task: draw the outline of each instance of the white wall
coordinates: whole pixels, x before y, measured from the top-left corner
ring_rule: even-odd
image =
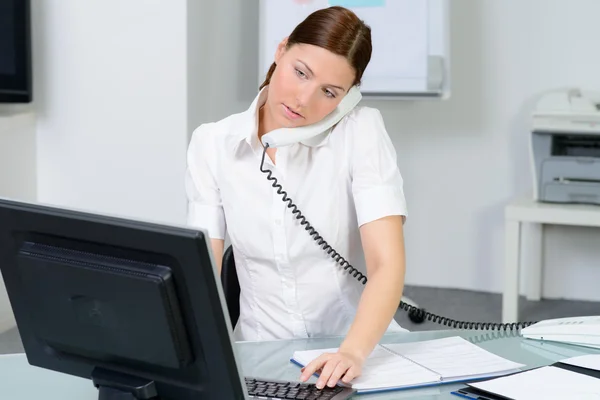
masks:
[[[122,3],[116,0],[90,3],[73,0],[37,4],[36,10],[35,85],[39,118],[37,130],[38,152],[38,200],[43,202],[174,223],[184,223],[186,208],[183,181],[187,143],[194,128],[204,122],[214,120],[245,109],[254,96],[256,68],[244,63],[230,63],[230,59],[246,59],[252,48],[257,13],[251,2],[239,0],[192,0],[172,2],[159,1]]]
[[[34,201],[36,196],[36,183],[35,118],[28,108],[18,107],[15,111],[12,107],[0,106],[0,197],[30,201]],[[14,318],[2,279],[0,279],[0,333],[15,325]]]
[[[8,107],[0,106],[0,197],[19,199],[29,201],[36,200],[36,158],[35,135],[35,116],[30,109],[13,109]]]
[[[190,136],[193,128],[204,122],[217,120],[247,109],[257,93],[259,83],[255,82],[258,72],[258,49],[257,45],[258,25],[258,9],[256,1],[238,0],[189,0],[188,9],[188,65],[189,99]]]
[[[594,0],[564,1],[535,0],[513,1],[452,1],[452,31],[453,95],[449,101],[405,104],[374,102],[382,111],[399,153],[399,163],[405,178],[410,217],[407,226],[408,263],[407,284],[461,288],[501,292],[503,280],[503,207],[513,196],[526,193],[532,185],[527,146],[528,136],[528,117],[538,93],[552,88],[578,85],[600,91],[600,54],[598,50],[600,2]],[[600,280],[600,231],[571,227],[546,228],[545,253],[545,278],[543,296],[600,300],[597,284]]]
[[[178,223],[184,222],[186,206],[183,179],[188,132],[187,88],[187,1],[168,1],[123,2],[115,0],[90,2],[71,0],[55,0],[47,2],[36,2],[34,21],[34,88],[37,100],[38,198],[40,202],[139,218]]]

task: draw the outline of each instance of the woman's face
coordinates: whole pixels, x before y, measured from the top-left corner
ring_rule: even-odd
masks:
[[[285,41],[280,44],[275,59],[277,65],[270,81],[267,102],[268,110],[273,124],[279,127],[297,127],[311,124],[319,121],[335,109],[347,92],[351,88],[355,78],[355,73],[349,62],[345,58],[320,47],[306,44],[295,44],[286,50]]]

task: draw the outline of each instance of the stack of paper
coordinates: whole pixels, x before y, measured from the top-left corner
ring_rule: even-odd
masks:
[[[504,359],[477,346],[460,337],[450,337],[426,341],[409,343],[378,345],[371,354],[363,366],[361,376],[352,381],[352,387],[361,393],[419,387],[454,382],[484,378],[518,372],[523,365]],[[294,352],[292,361],[300,365],[305,366],[324,352],[336,352],[337,348]]]

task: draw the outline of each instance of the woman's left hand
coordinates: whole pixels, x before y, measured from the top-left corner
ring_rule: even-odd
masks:
[[[325,353],[312,361],[308,365],[302,369],[301,381],[307,381],[316,371],[320,371],[319,377],[316,384],[317,388],[322,389],[326,385],[333,388],[341,378],[342,383],[349,384],[355,378],[361,374],[364,359],[348,352],[339,351],[335,353]]]

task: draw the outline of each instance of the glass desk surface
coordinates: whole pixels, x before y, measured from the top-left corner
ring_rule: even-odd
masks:
[[[531,368],[550,364],[562,359],[587,354],[600,354],[600,350],[582,347],[529,340],[521,338],[518,334],[506,332],[444,330],[440,331],[414,332],[386,335],[380,343],[392,343],[411,342],[453,336],[461,336],[489,351],[515,362],[522,363]],[[97,400],[98,393],[89,380],[30,366],[24,354],[8,354],[0,357],[0,399],[23,400],[36,400],[42,398],[46,400]],[[343,338],[319,338],[284,341],[252,342],[236,342],[237,356],[244,374],[249,376],[297,381],[300,375],[300,368],[289,360],[295,350],[302,350],[337,347]],[[449,393],[465,385],[461,384],[446,384],[440,386],[417,389],[409,389],[384,393],[355,396],[356,399],[376,400],[395,399],[419,399],[423,400],[454,399],[461,399]],[[311,378],[311,382],[316,382],[316,378]]]

